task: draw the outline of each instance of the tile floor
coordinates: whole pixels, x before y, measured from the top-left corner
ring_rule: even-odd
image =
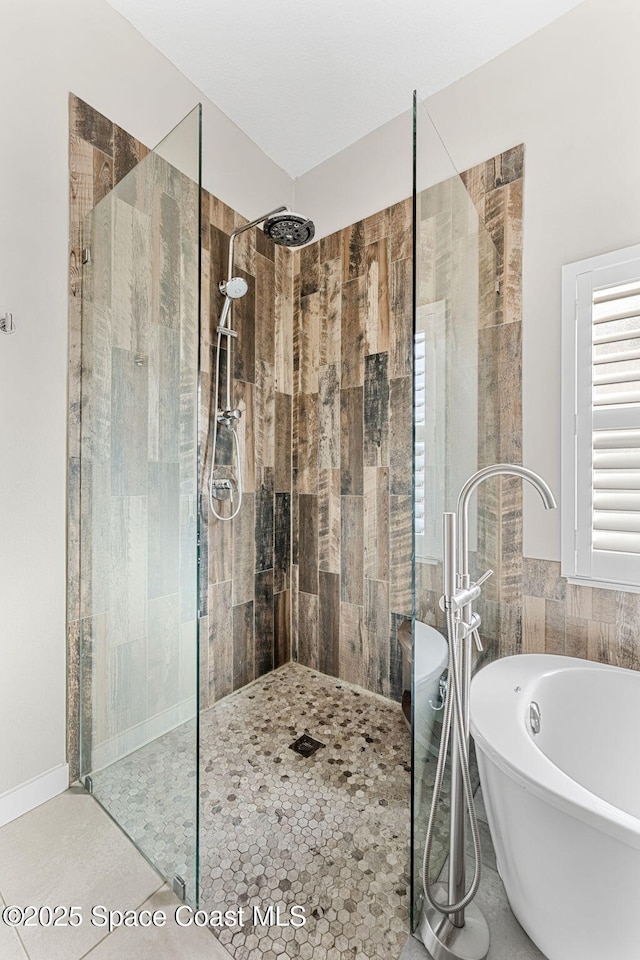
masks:
[[[338,960],[398,957],[408,929],[410,813],[410,737],[399,705],[297,664],[289,664],[220,702],[204,714],[201,725],[203,767],[201,773],[201,903],[208,907],[273,904],[284,911],[294,903],[305,907],[308,923],[297,930],[247,925],[242,931],[221,930],[220,939],[235,960],[272,960],[275,956]],[[307,758],[289,748],[304,733],[326,745]]]
[[[160,876],[148,864],[117,826],[82,788],[72,789],[0,829],[0,901],[3,905],[36,906],[80,906],[85,921],[78,927],[24,927],[13,929],[0,922],[0,959],[5,960],[138,960],[229,960],[229,956],[206,930],[193,927],[178,927],[173,920],[173,912],[180,904]],[[164,928],[136,929],[119,929],[109,934],[90,923],[90,908],[100,903],[113,910],[138,908],[165,909],[169,921]]]
[[[509,906],[504,888],[496,869],[495,854],[488,827],[481,791],[476,792],[476,810],[480,832],[482,855],[482,878],[476,900],[487,921],[491,937],[491,944],[487,960],[545,960],[544,956],[532,942],[516,920]],[[429,960],[429,955],[422,944],[417,939],[408,938],[399,960]],[[467,858],[467,871],[469,877],[473,870],[473,861]],[[440,875],[444,877],[446,870],[446,864]]]
[[[220,929],[218,938],[235,960],[271,960],[275,956],[343,960],[397,957],[408,930],[410,811],[410,737],[398,704],[297,664],[288,664],[211,707],[201,718],[201,779],[200,906],[209,909],[278,907],[284,916],[293,903],[305,907],[307,923],[298,930],[248,924],[242,930]],[[93,776],[95,795],[167,877],[177,872],[188,878],[188,865],[192,860],[193,833],[189,805],[193,728],[189,723]],[[308,758],[289,749],[305,733],[325,744]],[[173,794],[164,784],[176,784]]]
[[[7,927],[0,921],[0,960],[230,960],[286,960],[290,957],[324,960],[421,960],[427,956],[419,942],[407,936],[409,810],[409,737],[397,706],[303,667],[290,665],[244,689],[205,714],[202,738],[209,751],[202,770],[201,799],[204,821],[201,900],[205,908],[303,904],[310,919],[303,929],[246,926],[242,931],[225,930],[216,939],[207,929],[178,927],[172,916],[180,902],[103,809],[79,787],[73,789],[0,829],[0,904],[81,906],[86,921],[78,928]],[[495,859],[480,798],[484,872],[478,900],[493,933],[489,960],[545,960],[513,918],[495,867]],[[91,907],[101,902],[110,909],[164,909],[169,919],[164,928],[118,929],[110,934],[88,922]],[[304,732],[326,744],[307,758],[288,748]]]

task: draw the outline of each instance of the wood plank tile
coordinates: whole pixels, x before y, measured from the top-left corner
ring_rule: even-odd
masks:
[[[365,634],[363,673],[363,684],[367,689],[385,696],[389,696],[389,656],[390,646],[389,583],[366,578],[365,585],[364,628]]]
[[[147,563],[156,559],[148,556],[148,521],[147,498],[143,496],[112,496],[111,501],[111,529],[109,563],[108,596],[119,601],[111,607],[109,619],[110,642],[112,647],[145,637],[147,622],[148,582]],[[178,545],[176,528],[175,548]],[[94,577],[96,572],[94,562]]]
[[[113,124],[113,172],[115,184],[119,184],[138,164],[147,151],[140,149],[142,145],[132,136],[116,124]]]
[[[255,228],[246,231],[240,234],[236,237],[234,249],[234,265],[233,274],[238,276],[237,271],[239,269],[255,277],[256,273],[255,253],[256,247],[256,235],[257,231]],[[234,217],[235,225],[235,229],[245,224],[245,218],[241,217],[236,213]]]
[[[80,775],[80,736],[81,728],[80,705],[80,672],[81,666],[80,621],[76,619],[68,622],[66,638],[66,661],[67,665],[66,678],[67,716],[66,739],[66,754],[69,765],[69,772],[70,782],[74,782]]]
[[[504,252],[503,306],[502,323],[522,322],[522,248],[523,182],[521,178],[511,183],[507,187],[506,204]]]
[[[299,569],[297,565],[292,564],[291,571],[291,589],[290,593],[291,619],[291,657],[294,662],[303,662],[300,656],[299,641],[299,591],[298,587],[299,581]]]
[[[319,609],[318,642],[318,669],[331,676],[339,676],[340,662],[340,579],[339,575],[325,571],[319,571],[319,593],[318,597]]]
[[[365,576],[377,580],[387,580],[389,576],[389,473],[388,468],[377,468],[365,467],[364,474],[364,570]]]
[[[317,493],[318,473],[318,395],[303,395],[298,396],[298,430],[297,451],[299,467],[298,472],[298,488],[300,493]]]
[[[366,277],[360,277],[342,285],[342,341],[341,384],[342,388],[362,386],[364,379],[364,323],[366,304]]]
[[[342,258],[342,231],[338,231],[320,240],[320,264],[333,260],[337,258]]]
[[[499,648],[501,656],[510,656],[522,653],[522,606],[518,604],[503,603],[499,603]],[[564,637],[564,614],[562,614],[562,634]],[[554,604],[555,601],[548,601]]]
[[[147,415],[148,393],[148,381],[146,368],[136,365],[133,353],[113,346],[111,363],[112,379],[111,402],[111,492],[113,496],[125,496],[144,495],[147,491],[147,438],[148,424]]]
[[[344,602],[340,604],[340,643],[339,676],[347,681],[362,686],[364,682],[363,653],[365,643],[364,610],[362,605],[355,605]]]
[[[265,468],[262,472],[262,482],[255,495],[255,572],[261,572],[273,568],[274,562],[274,503],[273,468]]]
[[[254,334],[256,319],[255,280],[253,276],[239,267],[235,267],[234,274],[246,280],[248,290],[244,297],[235,300],[232,309],[232,328],[238,332],[238,338],[234,340],[233,348],[234,362],[234,377],[238,380],[255,383],[256,377],[255,340]]]
[[[371,245],[382,239],[387,237],[389,228],[389,208],[386,208],[371,215],[364,220],[364,239],[366,245]]]
[[[210,585],[225,582],[231,582],[233,574],[233,528],[232,523],[217,520],[210,513],[206,491],[203,495],[203,508],[204,516],[207,520],[208,548],[208,579]]]
[[[320,284],[320,275],[319,271],[320,261],[320,247],[318,243],[312,243],[300,249],[299,253],[300,261],[300,293],[301,299],[318,292]]]
[[[389,696],[393,699],[399,702],[402,697],[403,690],[402,677],[403,665],[402,652],[399,640],[399,632],[402,627],[411,618],[395,613],[391,613],[391,631],[389,655]]]
[[[320,293],[314,293],[300,300],[300,327],[299,332],[300,356],[299,389],[302,394],[316,394],[318,389],[319,349],[320,327]]]
[[[114,165],[112,159],[97,149],[93,149],[93,189],[94,205],[100,202],[112,189],[114,185]]]
[[[390,497],[390,607],[392,613],[411,617],[412,607],[412,495],[394,496]]]
[[[317,594],[310,594],[299,590],[298,597],[297,655],[300,663],[313,669],[318,669],[318,620],[319,610]]]
[[[343,496],[341,502],[341,599],[344,603],[360,605],[364,605],[364,555],[363,551],[364,529],[364,498],[360,496]]]
[[[369,466],[386,466],[389,462],[389,402],[388,357],[387,353],[378,353],[365,357],[364,402],[364,465]],[[401,402],[399,397],[395,402]]]
[[[291,633],[291,591],[287,590],[274,594],[274,667],[276,668],[292,660]]]
[[[254,599],[232,607],[233,630],[233,689],[238,690],[255,678],[254,625]]]
[[[320,470],[336,469],[340,467],[340,389],[337,364],[330,364],[319,368],[319,384],[318,407],[319,416],[318,431],[318,466]]]
[[[274,592],[279,593],[289,588],[290,582],[291,548],[291,493],[275,493],[274,543],[274,553],[273,557],[274,575]]]
[[[292,482],[291,478],[292,460],[291,454],[292,436],[292,396],[276,391],[275,396],[275,493],[290,492]]]
[[[274,262],[257,253],[255,259],[256,304],[255,349],[256,359],[266,361],[269,365],[273,366],[275,362],[275,313],[276,309],[275,294],[275,271]]]
[[[275,260],[276,250],[278,247],[264,232],[263,228],[257,228],[255,235],[255,241],[256,253],[269,260],[273,263]]]
[[[267,467],[274,468],[275,458],[275,375],[273,366],[262,360],[256,360],[256,380],[254,390],[254,442],[256,469]]]
[[[616,661],[617,650],[615,625],[611,623],[589,620],[587,629],[588,651],[588,659],[617,666]]]
[[[389,347],[389,326],[390,322],[389,281],[390,264],[388,243],[386,238],[384,238],[366,246],[366,258],[367,312],[365,324],[365,354],[378,353],[388,351]]]
[[[263,676],[274,668],[274,607],[273,570],[267,570],[256,574],[255,583],[254,617],[255,649],[255,677]]]
[[[638,647],[638,637],[640,633],[640,595],[620,590],[617,595],[616,640],[617,650],[616,661],[618,665],[627,669],[637,670],[640,666],[640,653]]]
[[[390,490],[392,494],[401,495],[412,493],[412,473],[411,464],[413,452],[412,419],[413,390],[411,376],[389,381],[389,460]]]
[[[74,135],[90,144],[109,156],[113,157],[113,124],[110,120],[74,94],[69,94],[69,103],[70,130]]]
[[[363,495],[363,387],[358,387],[340,390],[341,458],[341,494],[346,495]]]
[[[574,584],[566,583],[567,616],[584,620],[597,619],[592,616],[592,588]]]
[[[233,529],[233,556],[232,560],[233,582],[233,607],[253,601],[254,591],[255,551],[255,494],[245,493],[243,499],[243,505],[237,517],[231,522]]]
[[[541,597],[552,600],[565,600],[567,596],[567,584],[560,571],[560,563],[544,560],[525,557],[523,561],[523,588],[525,593],[534,597]]]
[[[546,617],[545,600],[540,597],[525,595],[523,613],[523,653],[545,653],[545,621]]]
[[[366,268],[365,255],[364,221],[359,221],[342,230],[342,245],[343,279],[345,283],[356,278],[363,277]]]
[[[412,375],[413,350],[412,287],[412,261],[408,258],[391,263],[390,276],[389,352],[389,378],[395,378]]]
[[[549,653],[559,655],[565,655],[566,623],[566,611],[564,601],[545,600],[545,653]]]
[[[342,286],[341,260],[336,258],[322,263],[320,269],[320,328],[319,361],[321,365],[341,362]]]
[[[278,246],[275,253],[275,366],[276,388],[279,392],[286,394],[293,394],[293,269],[294,259],[290,251]]]
[[[341,519],[340,470],[319,470],[318,494],[319,522],[318,537],[319,569],[334,573],[339,573],[341,568],[340,560],[341,542],[341,534],[340,529]]]
[[[218,198],[210,193],[210,203],[209,218],[212,226],[225,233],[228,238],[235,228],[235,215],[233,210]],[[225,261],[225,266],[223,271],[220,275],[220,279],[227,276],[227,266]]]
[[[318,509],[317,496],[302,494],[299,497],[299,587],[300,591],[313,594],[318,594]]]
[[[246,493],[253,493],[256,489],[256,422],[258,418],[256,412],[256,388],[254,384],[241,381],[236,381],[234,385],[234,402],[237,408],[241,411],[242,415],[236,426],[240,450],[240,459],[242,466],[243,488]],[[235,454],[232,444],[231,432],[223,427],[219,431],[219,436],[224,436],[226,441],[225,454],[229,463],[235,463]],[[221,378],[224,374],[224,365],[221,369]],[[264,426],[261,424],[262,436],[264,436]],[[225,462],[222,458],[215,463]]]
[[[155,598],[174,593],[179,589],[180,529],[179,468],[178,463],[148,462],[148,598]]]
[[[588,620],[568,615],[566,619],[566,632],[565,655],[586,659],[588,654]]]
[[[156,191],[154,195],[153,210],[153,254],[151,259],[152,267],[152,315],[161,325],[174,329],[179,329],[180,305],[181,248],[178,241],[181,226],[180,217],[180,209],[175,199],[167,194]],[[116,200],[116,210],[121,203]],[[137,262],[132,259],[132,266]],[[120,264],[119,271],[124,267]]]

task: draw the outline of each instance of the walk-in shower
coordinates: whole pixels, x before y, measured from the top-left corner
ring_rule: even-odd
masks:
[[[238,422],[243,414],[240,408],[233,405],[232,388],[233,373],[232,354],[232,342],[239,334],[231,328],[233,302],[245,296],[248,290],[247,282],[242,278],[233,276],[235,240],[238,236],[262,223],[264,234],[276,244],[292,248],[299,247],[313,240],[316,228],[311,220],[290,211],[286,206],[282,206],[242,226],[230,235],[228,254],[228,278],[219,282],[219,290],[224,299],[217,330],[217,339],[213,393],[211,466],[208,485],[210,510],[218,520],[227,521],[235,519],[241,509],[243,496],[243,483],[240,440],[238,434]],[[235,469],[225,469],[225,476],[215,470],[219,454],[218,443],[220,425],[231,435]],[[223,360],[223,338],[226,339],[225,367],[226,369],[224,398],[220,396],[221,367]],[[230,511],[223,514],[217,505],[229,500]]]

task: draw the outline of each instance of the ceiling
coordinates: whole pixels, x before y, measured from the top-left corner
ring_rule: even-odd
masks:
[[[409,108],[413,88],[426,98],[479,67],[576,6],[578,0],[432,0],[108,0],[131,23],[292,177],[297,177]]]

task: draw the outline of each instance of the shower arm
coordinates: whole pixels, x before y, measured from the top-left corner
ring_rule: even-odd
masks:
[[[251,221],[234,231],[230,236],[229,241],[228,264],[228,276],[227,283],[233,278],[233,258],[234,242],[237,237],[244,232],[262,223],[270,217],[278,213],[288,211],[288,207],[285,205],[270,211],[264,215]]]

